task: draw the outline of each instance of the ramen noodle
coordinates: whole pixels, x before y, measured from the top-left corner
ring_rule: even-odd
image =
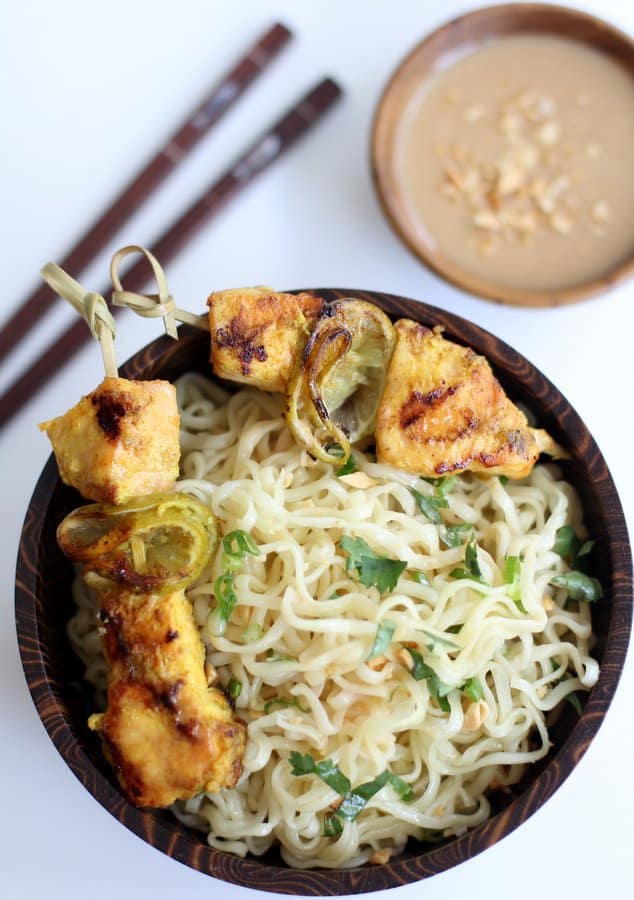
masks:
[[[433,840],[461,833],[488,818],[491,791],[508,790],[550,747],[548,724],[565,699],[575,701],[598,680],[598,665],[590,654],[592,638],[589,604],[550,582],[571,568],[555,546],[565,525],[584,538],[580,501],[553,464],[539,465],[521,482],[466,474],[432,483],[375,461],[371,453],[353,450],[354,471],[342,476],[330,464],[314,460],[294,442],[283,418],[283,398],[246,388],[230,395],[208,380],[191,373],[176,383],[182,422],[182,475],[177,487],[209,505],[225,534],[243,530],[258,548],[245,556],[232,581],[236,601],[228,622],[219,617],[214,587],[224,568],[220,552],[188,593],[206,650],[208,673],[233,696],[237,713],[249,724],[243,776],[234,789],[199,795],[174,807],[180,820],[207,833],[210,846],[243,856],[278,846],[284,860],[293,867],[350,867],[384,860],[403,849],[408,839]],[[103,692],[106,680],[93,599],[79,578],[74,586],[78,609],[69,626],[72,643],[86,665],[86,678]]]

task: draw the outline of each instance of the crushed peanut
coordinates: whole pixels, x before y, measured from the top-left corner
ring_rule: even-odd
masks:
[[[463,114],[463,118],[465,122],[471,123],[479,121],[486,115],[486,111],[485,107],[479,104],[473,104],[466,108]]]
[[[601,201],[597,201],[592,208],[592,217],[594,221],[600,224],[606,224],[610,219],[610,211],[607,203]]]
[[[372,853],[369,859],[370,863],[379,865],[386,864],[389,860],[391,856],[391,850],[386,848],[387,849],[376,850]]]
[[[557,117],[557,107],[552,98],[524,91],[501,104],[497,127],[506,145],[497,160],[478,160],[462,145],[437,144],[434,151],[443,163],[443,178],[439,191],[451,203],[462,203],[469,212],[470,220],[475,230],[487,233],[474,243],[482,256],[494,256],[508,240],[530,243],[537,231],[547,229],[567,238],[583,220],[573,188],[575,181],[571,161],[576,156],[597,157],[601,152],[600,144],[592,141],[579,149],[562,141],[563,131],[561,122]],[[479,123],[492,113],[478,102],[466,105],[461,116],[466,123]],[[596,225],[604,226],[610,221],[610,212],[605,202],[597,201],[591,211],[591,220]],[[448,102],[459,103],[459,97],[455,94]],[[581,104],[587,102],[581,94],[576,99]],[[564,168],[564,157],[569,160]]]
[[[477,730],[485,720],[489,713],[489,707],[485,700],[470,702],[465,711],[462,729],[463,732]]]
[[[571,219],[562,212],[557,212],[550,215],[549,222],[554,231],[563,235],[569,234],[573,226]]]
[[[408,671],[412,671],[414,667],[414,660],[410,652],[405,648],[400,648],[396,654],[396,658]]]
[[[359,471],[345,475],[342,475],[339,480],[353,487],[364,489],[375,485],[379,483],[377,480],[367,475],[366,472]]]
[[[381,671],[388,662],[387,656],[382,655],[371,658],[367,661],[367,665],[371,670],[376,671]]]

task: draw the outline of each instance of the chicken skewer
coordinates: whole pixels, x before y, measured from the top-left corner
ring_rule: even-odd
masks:
[[[443,337],[440,330],[432,330],[410,320],[400,319],[393,326],[379,308],[359,300],[326,302],[315,297],[308,323],[297,308],[303,295],[277,295],[267,289],[247,289],[212,293],[208,299],[212,365],[217,376],[254,385],[262,389],[287,393],[287,421],[297,441],[314,456],[340,464],[349,456],[350,444],[374,434],[378,461],[426,477],[439,477],[446,473],[471,470],[481,474],[521,478],[529,473],[542,451],[561,458],[564,453],[544,430],[531,428],[524,414],[509,400],[484,357]],[[276,312],[288,296],[295,302],[281,317]],[[315,354],[315,347],[330,343],[330,353]],[[330,445],[318,442],[317,433],[326,430]],[[306,324],[312,324],[311,336],[306,338]],[[302,312],[307,308],[307,299],[301,300]],[[292,355],[295,360],[293,367],[287,362]]]
[[[204,649],[184,590],[216,549],[218,530],[207,521],[207,544],[178,583],[157,564],[156,547],[179,545],[166,496],[179,474],[179,420],[174,387],[163,381],[136,382],[118,378],[114,354],[114,323],[103,298],[84,292],[82,286],[51,264],[42,271],[46,280],[84,315],[102,348],[106,377],[100,386],[65,414],[40,426],[50,437],[63,480],[100,504],[75,511],[60,526],[57,538],[66,555],[85,564],[85,578],[98,592],[105,654],[109,665],[107,711],[91,716],[89,726],[101,733],[104,749],[129,800],[139,806],[163,806],[201,791],[234,786],[241,773],[247,730],[219,689],[208,686],[204,670]],[[329,302],[308,293],[282,294],[262,287],[215,292],[208,298],[209,321],[176,308],[158,261],[140,247],[126,247],[112,258],[113,303],[129,306],[143,316],[163,316],[167,334],[177,338],[175,319],[210,330],[212,368],[219,377],[287,395],[287,421],[298,442],[318,458],[341,462],[350,454],[350,444],[375,438],[378,460],[427,477],[469,469],[485,474],[527,475],[542,449],[555,454],[558,449],[546,432],[530,428],[523,413],[509,401],[485,359],[415,322],[401,319],[394,324],[375,305],[356,300]],[[144,252],[154,272],[159,292],[148,296],[125,292],[118,273],[119,262],[132,252]],[[195,534],[195,519],[210,513],[191,497],[189,510],[178,522]],[[150,509],[152,525],[143,529]]]
[[[204,648],[184,588],[199,575],[217,548],[218,539],[216,519],[202,503],[186,495],[158,493],[172,490],[179,471],[179,419],[174,386],[164,381],[136,382],[118,377],[114,353],[114,323],[102,296],[86,293],[80,285],[52,264],[44,268],[43,277],[86,318],[94,335],[101,342],[106,377],[100,386],[65,414],[40,426],[51,439],[62,479],[90,499],[107,501],[72,512],[58,527],[58,543],[67,556],[84,565],[84,580],[97,591],[104,650],[108,665],[108,702],[106,711],[89,717],[89,726],[100,733],[106,754],[128,799],[137,806],[166,806],[201,792],[234,786],[241,774],[247,728],[220,689],[208,686],[204,665]],[[160,315],[173,315],[173,302],[159,280]],[[166,330],[175,332],[168,318]]]

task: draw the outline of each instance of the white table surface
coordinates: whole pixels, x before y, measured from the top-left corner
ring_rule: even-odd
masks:
[[[407,295],[456,312],[503,338],[539,367],[563,391],[595,435],[616,480],[631,528],[634,518],[631,428],[633,375],[634,281],[599,298],[573,307],[538,311],[506,308],[467,295],[439,281],[403,249],[383,219],[371,188],[368,164],[368,133],[372,111],[389,73],[412,44],[438,24],[474,5],[458,1],[278,2],[191,0],[110,0],[100,4],[77,0],[18,0],[4,5],[0,64],[3,104],[0,176],[2,280],[1,319],[31,290],[43,262],[61,257],[67,247],[172,130],[231,61],[277,18],[295,31],[293,44],[85,273],[82,282],[100,290],[112,250],[129,242],[149,244],[212,180],[249,140],[317,79],[329,73],[345,87],[345,99],[313,133],[218,217],[167,269],[172,291],[182,306],[198,312],[211,289],[265,282],[282,289],[305,286],[367,287]],[[121,826],[82,788],[53,747],[29,698],[18,657],[13,614],[14,562],[24,510],[50,448],[35,423],[64,411],[101,379],[100,351],[91,344],[0,434],[3,518],[0,625],[1,783],[0,891],[5,898],[140,898],[256,898],[256,892],[215,881],[162,855]],[[534,900],[535,896],[607,897],[633,883],[634,797],[632,772],[634,671],[631,655],[609,715],[585,757],[552,799],[521,828],[479,857],[424,883],[398,889],[398,899],[459,897]],[[58,308],[0,371],[1,388],[49,338],[72,319],[71,309]],[[117,351],[121,362],[159,333],[159,325],[128,315],[121,322]],[[581,5],[634,32],[634,4],[621,0]]]

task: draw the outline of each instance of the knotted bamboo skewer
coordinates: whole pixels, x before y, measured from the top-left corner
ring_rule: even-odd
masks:
[[[177,306],[169,290],[165,273],[157,258],[148,250],[138,245],[128,245],[114,253],[110,266],[110,273],[113,289],[111,300],[112,304],[119,307],[127,307],[144,318],[163,318],[165,333],[174,339],[178,339],[176,321],[186,323],[203,330],[209,330],[207,316],[193,314]],[[114,345],[116,334],[115,320],[104,297],[100,294],[86,290],[80,283],[55,263],[48,263],[41,269],[41,276],[55,293],[67,300],[86,322],[93,336],[100,344],[105,374],[111,377],[118,377]],[[118,269],[125,258],[138,253],[145,257],[151,267],[157,289],[157,293],[141,293],[125,290]]]

